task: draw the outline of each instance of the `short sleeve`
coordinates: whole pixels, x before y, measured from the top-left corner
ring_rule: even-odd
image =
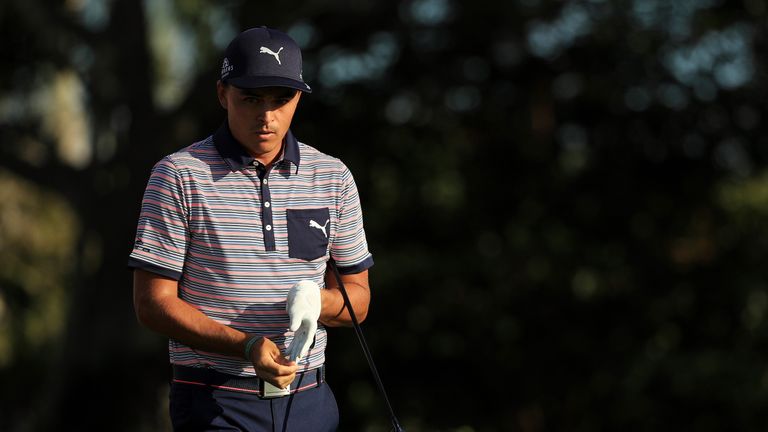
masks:
[[[153,168],[143,197],[133,250],[129,258],[128,267],[140,268],[179,280],[181,276],[189,239],[188,220],[188,208],[185,198],[183,183],[179,171],[170,158],[166,157],[156,164]]]
[[[338,226],[332,243],[330,252],[332,257],[336,262],[341,274],[352,274],[361,272],[369,268],[373,265],[372,255],[369,251],[363,225],[363,216],[358,191],[351,172],[344,165],[342,176],[342,191],[338,222]]]

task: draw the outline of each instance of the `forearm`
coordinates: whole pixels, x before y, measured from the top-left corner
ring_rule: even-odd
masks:
[[[211,319],[200,311],[178,297],[178,286],[175,280],[137,269],[134,273],[134,304],[138,321],[148,328],[196,349],[232,356],[242,357],[248,335],[231,327],[219,323]]]
[[[322,301],[322,307],[319,321],[323,324],[330,327],[343,326],[352,326],[352,320],[347,307],[345,307],[342,294],[336,283],[321,291]],[[355,316],[359,322],[364,321],[367,315],[370,298],[370,292],[368,287],[355,282],[346,282],[344,285],[353,308]]]
[[[221,324],[211,319],[198,310],[179,298],[175,297],[156,300],[151,306],[145,307],[139,318],[140,322],[148,328],[196,349],[231,356],[242,357],[248,335],[231,327]]]

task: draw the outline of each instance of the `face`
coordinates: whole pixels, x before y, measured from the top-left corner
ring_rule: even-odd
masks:
[[[220,104],[227,110],[228,124],[233,135],[256,159],[265,164],[273,162],[280,154],[283,140],[289,128],[300,98],[300,92],[293,89],[281,87],[270,87],[254,89],[242,89],[229,85],[223,84],[220,80],[217,84],[217,91]]]

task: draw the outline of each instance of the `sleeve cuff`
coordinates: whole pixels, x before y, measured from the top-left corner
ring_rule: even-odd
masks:
[[[168,277],[178,281],[181,277],[181,273],[153,264],[138,259],[133,257],[130,257],[127,264],[129,269],[141,269],[153,273]]]
[[[362,272],[373,266],[374,262],[372,257],[370,254],[366,259],[359,263],[352,266],[347,266],[343,267],[341,266],[337,266],[340,274],[344,274],[346,275],[350,274],[354,274]]]

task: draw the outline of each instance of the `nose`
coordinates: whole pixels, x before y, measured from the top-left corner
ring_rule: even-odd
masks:
[[[257,118],[259,120],[265,124],[268,124],[273,121],[275,117],[275,113],[273,107],[268,104],[262,104],[256,112]]]

